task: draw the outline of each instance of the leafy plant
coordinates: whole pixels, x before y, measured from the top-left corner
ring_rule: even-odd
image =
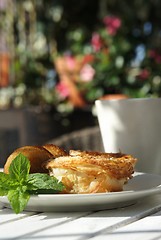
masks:
[[[7,196],[7,197],[14,212],[18,214],[24,210],[30,198],[31,194],[48,193],[56,193],[60,192],[64,189],[64,185],[55,178],[51,177],[47,174],[43,174],[39,173],[29,174],[30,168],[30,162],[23,154],[19,154],[12,162],[10,165],[9,170],[9,174],[6,174],[2,172],[0,172],[0,196]]]

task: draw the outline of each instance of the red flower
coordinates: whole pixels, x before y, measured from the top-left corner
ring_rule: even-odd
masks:
[[[101,37],[98,33],[94,32],[92,36],[91,43],[94,50],[95,52],[96,50],[96,52],[100,50],[102,46],[102,41]]]
[[[107,30],[110,35],[114,35],[118,32],[117,31],[121,26],[121,22],[120,18],[113,16],[106,16],[103,21],[106,26]]]
[[[94,58],[94,56],[90,54],[86,54],[88,55],[85,55],[83,61],[83,65],[85,65],[85,64],[93,62]]]
[[[137,77],[142,80],[144,80],[148,79],[149,75],[150,77],[150,72],[146,69],[145,69],[141,70],[141,71]]]

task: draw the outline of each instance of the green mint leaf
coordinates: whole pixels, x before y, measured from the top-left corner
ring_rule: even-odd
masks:
[[[9,187],[9,179],[8,175],[2,172],[0,172],[0,196],[4,196],[7,195]]]
[[[17,187],[17,183],[14,183],[16,182],[12,180],[9,175],[2,172],[0,172],[0,196],[4,196],[7,195],[8,191],[11,189],[15,189]]]
[[[29,174],[30,168],[30,162],[27,157],[20,153],[12,162],[10,165],[9,170],[9,174],[6,174],[2,172],[0,172],[0,196],[7,196],[11,206],[15,213],[19,213],[23,211],[27,204],[29,200],[31,194],[46,193],[55,193],[60,192],[65,188],[61,181],[60,183],[55,177],[52,177],[47,174],[36,173],[34,174]]]
[[[30,169],[30,162],[27,157],[26,157],[22,154],[20,153],[12,162],[10,165],[9,169],[9,173],[11,178],[17,180],[15,181],[21,182],[21,181],[26,179],[29,173]]]
[[[12,208],[16,214],[17,214],[23,211],[27,204],[30,198],[30,196],[28,192],[24,192],[21,188],[17,188],[16,190],[11,190],[9,191],[7,196]]]
[[[64,186],[61,181],[60,183],[55,177],[52,177],[47,174],[36,173],[34,174],[30,174],[28,177],[27,184],[28,182],[28,190],[34,191],[35,190],[41,190],[38,192],[59,192],[63,190],[64,188]],[[40,191],[42,190],[52,190],[50,191]]]

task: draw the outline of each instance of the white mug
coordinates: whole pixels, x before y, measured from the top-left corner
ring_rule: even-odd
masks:
[[[139,98],[135,99],[131,98],[130,99],[110,100],[96,100],[95,104],[96,106],[96,111],[102,137],[105,152],[118,152],[120,151],[127,154],[131,154],[138,159],[136,166],[136,170],[139,171],[158,174],[161,174],[161,98]]]

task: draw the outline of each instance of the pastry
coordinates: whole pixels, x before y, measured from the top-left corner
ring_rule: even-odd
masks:
[[[53,160],[51,160],[46,164],[46,168],[49,170],[49,174],[54,176],[61,181],[62,181],[66,188],[64,192],[67,193],[96,193],[109,192],[122,191],[124,185],[132,176],[134,172],[134,168],[136,161],[136,159],[132,157],[133,156],[120,153],[106,153],[92,152],[71,150],[70,149],[69,156],[58,157]]]
[[[5,173],[9,173],[9,167],[11,163],[19,153],[21,153],[29,159],[31,167],[30,168],[30,173],[37,173],[35,172],[42,173],[48,173],[48,171],[44,166],[44,165],[48,160],[52,158],[52,159],[59,156],[67,155],[67,154],[64,150],[59,147],[52,144],[47,144],[43,146],[24,146],[17,149],[12,153],[10,155],[7,159],[4,167],[4,171]]]

